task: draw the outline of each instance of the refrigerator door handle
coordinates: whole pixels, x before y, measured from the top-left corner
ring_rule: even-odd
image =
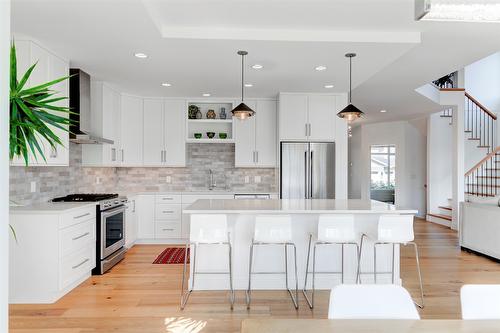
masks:
[[[304,154],[304,171],[305,175],[304,179],[305,185],[305,198],[308,199],[309,195],[308,180],[308,176],[307,159],[307,151],[305,151]]]
[[[309,164],[310,170],[310,198],[313,198],[313,152],[311,149],[310,154],[310,166]]]

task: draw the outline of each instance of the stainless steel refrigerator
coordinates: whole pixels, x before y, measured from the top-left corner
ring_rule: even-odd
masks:
[[[297,142],[282,142],[280,146],[280,198],[285,199],[335,199],[335,143]]]

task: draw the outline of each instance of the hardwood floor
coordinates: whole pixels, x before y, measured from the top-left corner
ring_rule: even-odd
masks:
[[[329,292],[318,293],[315,310],[311,312],[301,296],[299,312],[295,310],[286,292],[253,292],[252,310],[247,311],[244,302],[244,292],[238,292],[234,311],[230,311],[226,292],[198,292],[192,295],[185,311],[179,311],[179,294],[182,265],[156,265],[150,264],[165,247],[164,245],[143,245],[133,247],[128,253],[126,259],[106,275],[92,277],[56,303],[48,305],[11,305],[10,310],[11,332],[53,332],[57,333],[68,332],[74,333],[93,332],[138,332],[142,333],[161,332],[239,332],[241,321],[248,317],[313,318],[326,318]],[[426,308],[420,311],[423,318],[438,318],[443,319],[460,318],[459,289],[464,283],[500,283],[500,264],[479,256],[460,251],[456,233],[442,226],[419,220],[415,223],[416,239],[419,246],[426,299]],[[412,248],[408,247],[402,251],[402,275],[406,286],[415,296],[419,294]]]

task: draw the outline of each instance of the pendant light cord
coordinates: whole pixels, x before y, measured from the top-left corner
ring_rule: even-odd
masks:
[[[242,75],[241,73],[242,83],[241,90],[242,94],[241,92],[242,97],[241,101],[244,102],[244,56],[246,55],[242,55],[242,62],[241,71]]]
[[[352,104],[352,57],[349,57],[350,64],[349,69],[349,100],[349,104]]]

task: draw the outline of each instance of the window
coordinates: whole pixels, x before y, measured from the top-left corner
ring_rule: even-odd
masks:
[[[371,147],[371,199],[387,202],[394,202],[395,176],[395,169],[396,149],[395,145],[375,145]]]

